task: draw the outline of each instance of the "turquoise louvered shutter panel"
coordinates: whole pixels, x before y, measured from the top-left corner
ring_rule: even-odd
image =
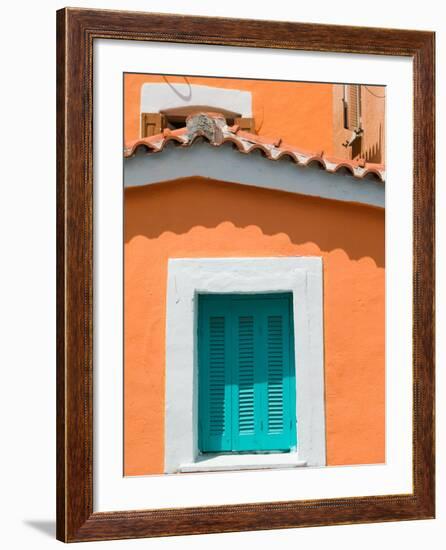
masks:
[[[199,448],[203,451],[287,451],[296,446],[294,350],[291,294],[272,294],[268,295],[222,295],[204,296],[200,298],[199,329],[199,380],[200,394],[199,417],[200,429]]]
[[[250,300],[233,300],[232,307],[232,343],[233,349],[232,372],[232,422],[233,436],[232,447],[234,451],[262,450],[262,436],[261,432],[263,409],[261,400],[262,382],[260,375],[260,331],[258,311],[255,303]]]
[[[203,451],[231,451],[231,372],[230,353],[231,349],[230,336],[230,304],[225,301],[211,302],[200,299],[199,352],[199,448]]]
[[[265,385],[261,386],[263,390],[262,401],[265,405],[263,432],[263,450],[285,450],[296,446],[296,415],[293,324],[292,319],[292,303],[290,298],[271,300],[266,304],[261,317],[261,330],[263,350],[262,356]]]

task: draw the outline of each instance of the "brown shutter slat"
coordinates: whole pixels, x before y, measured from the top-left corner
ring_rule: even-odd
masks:
[[[141,113],[141,137],[149,137],[161,133],[165,127],[165,116],[160,113]]]
[[[359,102],[359,97],[360,89],[359,85],[349,85],[348,88],[347,100],[348,102],[348,128],[352,130],[358,129],[360,121]]]
[[[255,133],[255,129],[254,118],[241,117],[239,118],[235,118],[234,123],[239,126],[242,131],[250,132],[251,133]]]

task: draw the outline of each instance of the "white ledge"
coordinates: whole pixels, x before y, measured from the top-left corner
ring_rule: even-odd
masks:
[[[190,147],[168,145],[162,152],[156,153],[137,152],[134,156],[124,159],[124,187],[149,185],[189,177],[199,177],[232,183],[276,190],[342,201],[361,203],[385,208],[385,186],[382,182],[366,179],[361,179],[342,173],[331,173],[326,170],[297,165],[293,162],[271,160],[261,156],[260,152],[245,154],[236,151],[228,144],[216,147],[206,142],[199,142]]]
[[[212,454],[199,456],[195,462],[180,465],[179,472],[198,472],[221,471],[250,470],[267,469],[290,468],[303,467],[307,465],[306,461],[298,459],[298,453],[271,453],[267,454]]]
[[[196,106],[206,106],[214,111],[225,110],[238,113],[242,116],[247,117],[252,117],[252,92],[243,90],[223,88],[211,86],[177,83],[144,83],[141,90],[141,97],[140,108],[141,112],[150,112],[155,113],[174,108]]]

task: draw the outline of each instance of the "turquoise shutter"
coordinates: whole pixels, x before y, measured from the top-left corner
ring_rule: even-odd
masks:
[[[287,451],[296,446],[296,417],[292,299],[291,295],[276,294],[272,295],[224,295],[202,296],[200,300],[199,327],[199,382],[200,394],[199,417],[199,448],[203,451]]]
[[[248,451],[262,448],[261,428],[262,420],[261,386],[263,381],[259,378],[260,344],[259,317],[255,303],[247,300],[232,300],[232,339],[233,345],[232,378],[233,382],[232,391],[232,430],[233,434],[232,447],[234,451]]]
[[[204,301],[200,301],[200,313],[199,354],[200,358],[199,369],[199,448],[203,451],[231,451],[231,406],[230,325],[229,304],[223,301],[216,303]]]
[[[296,446],[297,441],[296,432],[296,414],[294,356],[294,345],[292,315],[292,305],[290,299],[270,300],[262,317],[262,339],[264,343],[264,350],[263,359],[265,384],[263,388],[263,402],[265,403],[263,435],[263,450],[287,450]]]

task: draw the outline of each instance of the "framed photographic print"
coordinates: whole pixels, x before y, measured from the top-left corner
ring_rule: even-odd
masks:
[[[57,537],[66,542],[429,518],[434,517],[434,34],[429,32],[74,9],[58,11],[58,454]]]

